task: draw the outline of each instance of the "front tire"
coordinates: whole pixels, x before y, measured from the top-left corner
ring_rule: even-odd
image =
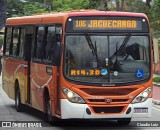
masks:
[[[19,87],[17,87],[15,94],[15,107],[17,111],[17,112],[21,112],[22,110],[22,106],[21,102],[20,93]]]
[[[52,116],[52,112],[51,101],[49,97],[47,97],[46,100],[46,121],[52,125],[56,124],[56,123],[58,119],[57,118]]]
[[[46,110],[47,122],[51,123],[53,120],[53,118],[51,112],[51,102],[49,98],[47,101],[46,108]]]
[[[117,122],[119,125],[129,125],[131,121],[131,118],[125,118],[123,119],[118,119]]]

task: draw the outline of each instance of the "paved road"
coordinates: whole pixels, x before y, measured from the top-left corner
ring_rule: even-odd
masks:
[[[131,123],[131,125],[127,127],[123,127],[117,126],[116,122],[112,121],[64,121],[63,122],[59,122],[54,126],[47,124],[50,127],[42,128],[17,128],[19,129],[23,129],[23,130],[27,129],[32,130],[38,129],[37,130],[41,129],[50,130],[92,130],[102,130],[115,129],[115,130],[119,129],[123,129],[129,130],[127,129],[134,130],[150,130],[154,128],[148,127],[135,127],[134,123]],[[2,88],[2,84],[1,77],[0,78],[0,121],[43,121],[44,116],[42,113],[28,107],[24,108],[26,109],[25,112],[17,113],[14,107],[14,101],[8,98],[8,97],[5,93]],[[136,121],[160,121],[160,108],[153,106],[152,113],[152,118],[134,118],[131,120]],[[7,130],[9,129],[13,130],[13,129],[17,130],[18,129],[16,128],[0,128],[0,130],[3,129]],[[160,129],[160,127],[156,127],[153,129]]]

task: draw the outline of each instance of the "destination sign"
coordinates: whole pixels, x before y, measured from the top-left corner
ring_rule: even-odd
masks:
[[[77,30],[82,29],[87,29],[85,28],[90,29],[132,29],[141,30],[141,23],[140,21],[132,20],[76,20],[73,22],[73,26],[75,27],[72,27],[76,30],[77,28]]]
[[[134,31],[132,32],[137,31],[147,32],[149,31],[148,26],[147,20],[143,18],[124,17],[72,17],[74,18],[69,18],[67,22],[66,29],[67,32],[82,31]]]

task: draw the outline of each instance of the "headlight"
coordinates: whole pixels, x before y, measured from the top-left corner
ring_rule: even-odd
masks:
[[[152,89],[151,88],[150,86],[149,88],[148,88],[139,94],[132,102],[133,103],[139,103],[143,102],[147,100],[150,94]]]
[[[69,91],[68,93],[67,91],[67,97],[69,98],[73,98],[73,94],[74,96],[73,92]]]
[[[70,102],[77,103],[84,104],[85,102],[79,95],[69,89],[65,88],[63,88],[62,91],[67,98]]]

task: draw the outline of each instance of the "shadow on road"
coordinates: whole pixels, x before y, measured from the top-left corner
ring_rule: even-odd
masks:
[[[45,116],[43,112],[42,114],[42,112],[28,106],[23,106],[23,111],[19,113],[22,113],[33,116],[37,118],[39,119],[37,121],[44,121]],[[11,109],[15,109],[16,112],[15,105],[8,105],[6,106],[13,108]],[[37,120],[33,120],[35,121]]]
[[[42,122],[44,126],[49,127],[57,127],[61,129],[62,130],[83,130],[87,129],[87,130],[91,129],[96,130],[103,129],[107,130],[105,129],[122,129],[120,130],[127,129],[136,129],[141,130],[142,128],[137,127],[131,123],[130,125],[126,126],[117,124],[117,122],[116,121],[104,120],[79,120],[75,119],[69,120],[59,120],[55,122],[52,123],[52,125],[50,125],[44,121],[45,117],[44,113],[43,113],[39,111],[34,109],[27,106],[24,106],[24,111],[22,113],[33,116],[39,120],[36,121],[40,122],[38,121]],[[15,106],[13,105],[8,105],[8,107],[12,107],[10,108],[15,109]],[[34,122],[37,120],[32,121]]]

